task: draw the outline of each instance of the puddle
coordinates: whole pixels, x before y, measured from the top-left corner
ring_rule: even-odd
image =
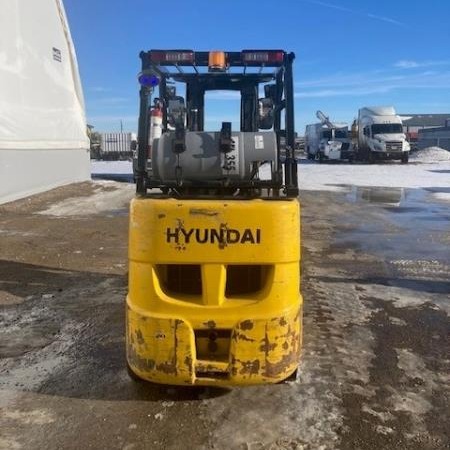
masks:
[[[416,189],[384,187],[368,187],[348,186],[348,191],[345,196],[346,201],[359,204],[362,211],[368,210],[353,221],[356,227],[352,232],[344,233],[341,239],[355,241],[362,250],[382,255],[386,261],[406,258],[411,260],[416,259],[437,260],[448,263],[449,259],[448,248],[448,235],[450,228],[450,217],[448,204],[438,201],[435,196],[439,188],[427,189]]]
[[[351,203],[365,202],[396,206],[400,206],[406,202],[406,190],[403,188],[379,187],[366,187],[352,186],[349,194],[347,194],[347,198]]]

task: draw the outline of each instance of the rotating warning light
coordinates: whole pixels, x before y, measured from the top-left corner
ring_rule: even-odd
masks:
[[[209,52],[208,62],[208,66],[210,71],[225,71],[226,69],[226,56],[224,52],[222,51],[213,51]]]
[[[156,87],[159,83],[159,79],[156,75],[152,74],[140,74],[138,78],[139,83],[143,86],[148,87]]]

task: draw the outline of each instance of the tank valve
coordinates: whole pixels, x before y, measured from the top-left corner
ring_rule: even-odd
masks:
[[[186,150],[185,139],[186,134],[184,126],[180,124],[176,124],[175,133],[175,137],[173,141],[173,152],[177,154],[183,153]]]
[[[219,148],[221,152],[226,153],[230,152],[233,148],[233,141],[231,135],[231,122],[222,122],[222,127],[220,133]]]

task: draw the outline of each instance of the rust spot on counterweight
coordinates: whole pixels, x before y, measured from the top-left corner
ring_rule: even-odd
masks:
[[[281,345],[283,349],[289,352],[283,355],[282,355],[280,360],[276,362],[271,362],[268,357],[270,352],[274,350],[277,344],[275,343],[271,343],[268,336],[268,328],[266,324],[265,336],[262,341],[262,344],[259,350],[264,351],[265,355],[264,375],[269,378],[277,378],[285,373],[294,363],[298,362],[299,354],[300,337],[288,324],[287,332],[278,338],[284,338]]]
[[[190,214],[193,215],[215,216],[217,216],[219,212],[201,208],[191,208],[189,211]]]
[[[277,347],[277,344],[275,343],[271,343],[266,335],[264,339],[263,337],[262,343],[259,349],[260,351],[264,352],[266,356]]]
[[[192,357],[190,356],[186,356],[186,357],[184,361],[185,364],[189,370],[191,369],[192,365]]]
[[[127,354],[130,365],[135,367],[143,372],[150,371],[155,368],[155,361],[152,359],[147,359],[140,357],[138,353],[137,353],[132,345],[128,345],[128,350]]]
[[[172,361],[166,361],[166,362],[156,365],[156,370],[168,374],[177,374],[177,371],[176,362]]]
[[[258,359],[251,361],[247,361],[241,362],[242,366],[242,367],[239,373],[242,375],[248,374],[249,375],[256,375],[259,373],[260,367],[260,363],[259,359]]]
[[[271,378],[276,378],[285,373],[288,368],[298,361],[298,357],[299,357],[297,349],[293,348],[290,352],[282,357],[281,360],[275,363],[271,363],[270,361],[266,360],[265,364],[265,368],[264,375]]]
[[[146,342],[145,341],[142,333],[140,329],[136,330],[136,337],[138,345],[142,345]]]
[[[240,329],[245,331],[248,330],[252,330],[254,326],[254,324],[252,320],[246,320],[240,323]]]
[[[250,338],[245,335],[244,333],[240,333],[235,331],[233,334],[232,339],[237,342],[237,341],[241,340],[247,342],[255,342],[255,339]]]

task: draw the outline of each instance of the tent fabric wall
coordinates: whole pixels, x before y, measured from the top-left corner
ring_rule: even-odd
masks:
[[[7,201],[67,183],[90,179],[89,160],[89,141],[87,137],[83,96],[76,57],[63,5],[61,0],[1,0],[0,29],[0,202]]]

